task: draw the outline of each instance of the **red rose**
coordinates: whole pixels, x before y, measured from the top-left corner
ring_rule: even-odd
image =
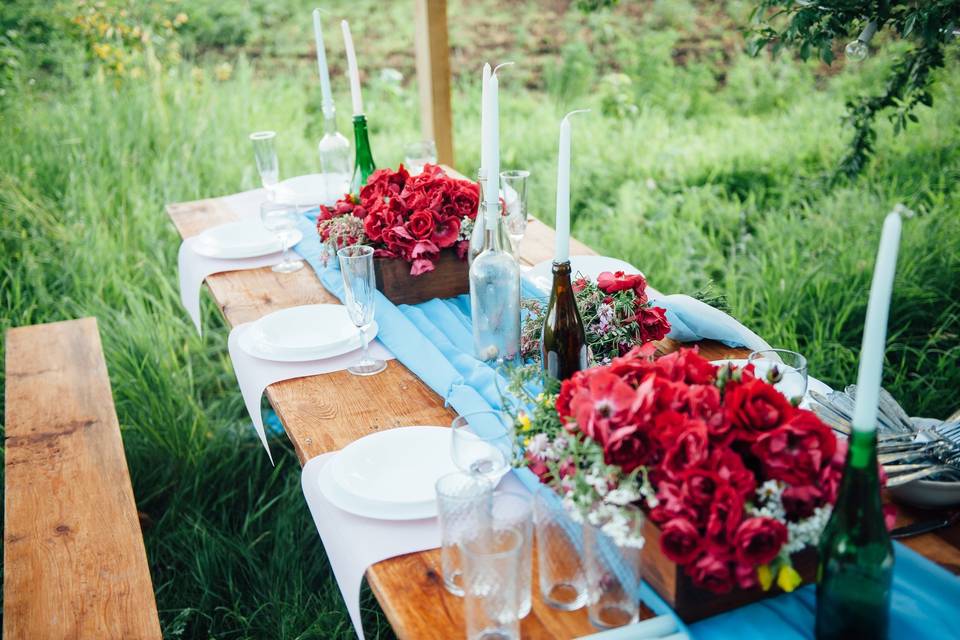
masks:
[[[794,408],[784,396],[772,386],[763,381],[754,379],[734,386],[725,394],[724,403],[726,410],[727,419],[733,427],[737,429],[736,438],[753,441],[762,433],[772,430],[784,423],[794,412]]]
[[[368,205],[375,201],[399,196],[403,189],[410,175],[402,165],[396,172],[390,169],[379,169],[373,172],[369,177],[366,184],[360,189],[360,201]]]
[[[758,586],[759,582],[757,576],[757,568],[751,565],[738,563],[735,568],[735,575],[737,584],[739,588],[744,590],[751,589]]]
[[[619,291],[628,290],[634,290],[636,294],[645,296],[646,280],[642,274],[633,274],[627,275],[622,271],[612,272],[604,272],[600,273],[597,279],[597,284],[601,291],[612,294]]]
[[[454,216],[445,216],[438,214],[434,214],[435,230],[432,240],[441,248],[446,248],[451,246],[456,242],[460,232],[461,226],[460,219]]]
[[[742,458],[735,452],[728,448],[723,447],[712,450],[708,467],[715,471],[720,480],[731,486],[741,497],[741,501],[753,493],[756,487],[756,480],[753,473],[745,467]]]
[[[706,529],[706,542],[709,549],[715,554],[728,554],[743,517],[743,496],[729,485],[721,485],[716,491],[713,501],[710,505]]]
[[[701,420],[685,419],[681,425],[668,430],[666,435],[660,435],[665,451],[660,467],[671,477],[676,477],[689,468],[699,466],[706,462],[709,454],[709,442],[706,424]]]
[[[436,259],[439,253],[439,248],[434,243],[429,240],[418,240],[414,246],[410,251],[410,258],[415,259],[420,258],[424,258],[432,260]]]
[[[418,210],[413,213],[408,220],[406,226],[407,229],[413,237],[419,240],[428,239],[434,234],[435,226],[433,212],[429,210]]]
[[[656,351],[656,346],[651,344],[646,344],[634,347],[624,355],[615,358],[604,369],[621,378],[629,384],[636,385],[648,374],[657,371],[653,356]]]
[[[606,464],[619,466],[627,475],[649,460],[654,450],[649,434],[634,424],[611,430],[603,444],[604,460]]]
[[[788,520],[795,522],[813,515],[815,509],[823,503],[823,491],[815,485],[807,485],[805,486],[788,486],[783,492],[781,498]]]
[[[698,354],[698,348],[683,348],[657,359],[654,364],[658,371],[667,378],[673,381],[689,384],[713,384],[716,378],[717,367]]]
[[[769,517],[754,517],[743,521],[737,530],[734,542],[737,559],[740,563],[755,566],[767,564],[773,560],[779,553],[788,536],[787,527],[782,523]]]
[[[686,567],[687,571],[696,587],[707,589],[714,593],[720,594],[729,592],[732,588],[734,583],[734,577],[729,562],[708,553],[705,553]]]
[[[589,282],[585,277],[579,277],[572,282],[572,288],[575,293],[578,293],[584,289],[588,286]]]
[[[405,259],[409,259],[409,253],[416,244],[416,240],[412,237],[405,227],[397,224],[383,230],[382,235],[382,241],[386,246],[389,249]]]
[[[414,259],[411,265],[410,275],[417,276],[427,272],[433,271],[435,269],[435,265],[433,261],[429,259]]]
[[[836,450],[836,439],[831,429],[822,423],[816,415],[810,411],[798,409],[782,426],[762,434],[756,440],[749,450],[761,461],[766,477],[781,480],[793,485],[807,485],[815,483],[823,467],[829,464]]]
[[[674,518],[661,527],[660,542],[662,551],[667,558],[678,564],[685,564],[697,557],[701,550],[701,539],[696,527],[686,518]]]
[[[456,180],[451,186],[451,193],[450,202],[456,209],[460,218],[466,218],[475,219],[478,211],[479,201],[479,187],[476,183],[460,180]]]
[[[469,240],[463,240],[456,243],[456,248],[455,248],[457,255],[460,260],[466,260],[469,250]]]
[[[707,507],[713,500],[718,488],[722,484],[716,472],[704,469],[694,469],[685,470],[679,477],[685,502],[694,507],[700,509]]]
[[[666,310],[658,307],[654,307],[643,306],[635,309],[635,314],[632,319],[637,325],[637,339],[642,342],[648,342],[664,338],[670,332],[670,325],[666,318]]]
[[[618,377],[601,369],[591,374],[587,380],[587,385],[581,385],[571,397],[569,407],[571,413],[574,417],[579,428],[585,435],[603,445],[612,429],[627,423],[630,415],[636,411],[639,400],[637,392]]]
[[[818,480],[818,485],[823,492],[826,502],[832,504],[836,501],[840,483],[845,466],[845,462],[847,450],[847,441],[837,439],[835,453],[829,464],[825,465],[820,474]]]
[[[544,461],[539,459],[532,455],[529,451],[524,451],[524,457],[528,467],[538,478],[543,484],[549,484],[552,480],[552,476],[549,471],[548,467]]]
[[[663,523],[672,519],[681,518],[694,522],[698,522],[698,515],[696,510],[688,504],[683,495],[682,488],[677,484],[667,481],[662,481],[657,484],[657,506],[651,509],[650,516],[655,523]]]

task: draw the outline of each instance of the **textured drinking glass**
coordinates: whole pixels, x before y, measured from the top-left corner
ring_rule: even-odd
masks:
[[[289,253],[290,242],[294,236],[300,216],[297,206],[267,201],[260,204],[260,210],[263,226],[268,230],[276,234],[281,243],[283,255],[282,261],[272,267],[273,271],[279,273],[289,273],[297,271],[303,267],[303,261],[295,258]]]
[[[252,142],[257,169],[260,176],[263,187],[272,193],[273,188],[279,180],[279,163],[275,146],[276,131],[262,131],[250,134],[249,138]]]
[[[641,578],[641,560],[642,548],[638,546],[619,545],[597,527],[585,524],[584,529],[586,570],[588,595],[588,618],[593,625],[602,629],[622,626],[635,623],[639,618],[639,589]],[[637,511],[627,533],[639,536],[643,518]]]
[[[525,233],[528,213],[527,206],[527,184],[530,172],[526,170],[512,170],[501,172],[500,176],[506,212],[505,224],[510,238],[513,256],[518,254],[520,243]]]
[[[523,545],[523,536],[521,532],[508,528],[492,528],[484,531],[463,543],[463,581],[465,596],[465,614],[468,640],[514,640],[519,638],[519,619],[517,615],[517,600],[518,572]]]
[[[783,349],[771,349],[751,352],[747,361],[754,364],[757,376],[768,381],[787,398],[801,400],[805,395],[808,384],[808,370],[806,358],[797,352]]]
[[[426,164],[437,164],[437,154],[435,142],[432,140],[424,140],[406,145],[404,149],[405,153],[405,158],[404,165],[412,176],[422,172]]]
[[[534,532],[531,500],[529,495],[505,491],[494,491],[491,504],[491,524],[494,530],[503,529],[513,529],[521,533],[523,539],[518,568],[517,587],[517,617],[521,619],[527,616],[531,609],[532,562]]]
[[[441,562],[444,585],[449,592],[458,596],[463,596],[461,544],[467,539],[487,527],[489,519],[492,484],[480,476],[459,472],[443,475],[437,480],[435,487],[441,536]]]
[[[545,485],[540,485],[534,495],[534,517],[538,555],[538,573],[541,597],[550,606],[559,610],[572,611],[581,608],[587,601],[586,578],[583,561],[583,536],[582,525],[573,521],[565,509],[561,500],[553,490]]]
[[[451,446],[452,459],[457,467],[463,471],[485,477],[492,482],[496,482],[510,466],[512,461],[514,439],[512,419],[506,413],[497,411],[484,411],[459,416],[452,421],[453,435]]]
[[[360,361],[347,369],[351,374],[366,376],[377,374],[386,368],[386,363],[382,360],[373,359],[369,354],[368,333],[374,318],[376,286],[373,258],[374,249],[366,245],[353,245],[339,249],[337,253],[345,290],[345,304],[352,322],[360,329],[363,352]]]

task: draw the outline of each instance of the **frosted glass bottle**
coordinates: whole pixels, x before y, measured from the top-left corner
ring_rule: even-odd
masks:
[[[471,305],[475,354],[479,359],[489,362],[513,361],[519,355],[520,335],[520,269],[509,249],[509,237],[505,244],[497,231],[502,228],[499,205],[487,203],[484,217],[486,222],[481,250],[473,260],[469,270]]]
[[[318,150],[321,172],[324,176],[325,183],[328,194],[337,198],[348,192],[352,173],[350,144],[346,137],[339,133],[336,126],[335,111],[324,111],[324,133],[318,145]]]

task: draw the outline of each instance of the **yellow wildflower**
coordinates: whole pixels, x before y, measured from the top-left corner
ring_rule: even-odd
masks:
[[[773,576],[769,565],[764,564],[757,568],[757,577],[763,590],[767,591],[771,588],[773,581]]]
[[[101,59],[105,59],[109,56],[111,49],[110,45],[106,43],[94,43],[92,46],[94,53]]]
[[[531,438],[528,437],[524,439],[523,443],[524,447],[529,447],[530,441],[531,443]]]
[[[529,417],[524,413],[519,416],[517,420],[520,426],[521,431],[525,432],[531,430],[531,421]]]
[[[783,565],[780,570],[777,579],[778,586],[785,592],[790,593],[802,583],[802,578],[792,566],[788,565]]]

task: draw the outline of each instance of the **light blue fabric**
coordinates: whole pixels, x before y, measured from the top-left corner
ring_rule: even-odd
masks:
[[[436,299],[417,305],[394,305],[378,292],[375,316],[379,326],[378,337],[397,359],[422,380],[460,414],[501,408],[496,371],[472,355],[472,337],[468,296],[442,300]],[[960,580],[906,547],[897,544],[892,607],[891,639],[935,638],[941,640],[960,637],[957,608],[960,603]],[[812,639],[815,595],[811,586],[791,594],[780,596],[707,619],[690,626],[689,631],[695,640],[762,639],[776,636],[777,640]],[[304,239],[294,248],[314,269],[328,290],[342,300],[344,283],[338,270],[324,268],[321,262],[321,247],[311,219],[305,218],[301,223]],[[656,614],[676,616],[666,603],[644,582],[639,596]],[[516,471],[519,479],[533,492],[540,483],[528,469]],[[684,326],[692,332],[708,331],[710,322],[691,321]],[[524,295],[534,295],[536,290],[525,285]],[[678,307],[690,308],[685,301]],[[681,631],[687,628],[678,621]]]

